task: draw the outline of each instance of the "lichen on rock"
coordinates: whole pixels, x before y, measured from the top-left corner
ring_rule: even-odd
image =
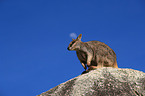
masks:
[[[102,67],[104,68],[99,68],[95,70],[93,70],[88,73],[81,75],[70,80],[55,87],[37,96],[145,96],[145,73],[143,73],[143,72],[131,69],[126,69],[107,67]]]

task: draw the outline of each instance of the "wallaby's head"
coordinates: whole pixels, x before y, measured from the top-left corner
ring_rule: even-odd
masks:
[[[78,39],[72,39],[72,40],[69,45],[67,49],[70,50],[75,50],[80,49],[81,40],[82,36],[82,34],[81,34],[76,38]]]

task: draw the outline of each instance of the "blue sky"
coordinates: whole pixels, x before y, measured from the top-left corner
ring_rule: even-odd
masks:
[[[35,96],[56,86],[59,84],[77,76],[81,74],[84,70],[79,61],[76,55],[75,51],[68,51],[67,48],[71,40],[70,33],[83,34],[82,39],[83,42],[94,40],[102,41],[108,45],[116,52],[118,65],[121,68],[130,68],[141,71],[145,72],[145,0],[1,0],[0,3],[0,69],[0,96],[21,96]]]

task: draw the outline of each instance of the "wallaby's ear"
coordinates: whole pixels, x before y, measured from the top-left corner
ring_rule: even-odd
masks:
[[[72,38],[73,42],[75,39]]]
[[[82,34],[81,34],[76,38],[79,40],[81,40],[82,36]]]

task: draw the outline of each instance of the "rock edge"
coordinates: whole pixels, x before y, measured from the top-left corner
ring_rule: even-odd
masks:
[[[95,70],[93,70],[88,73],[81,75],[78,76],[59,85],[37,96],[145,96],[145,73],[143,73],[143,72],[131,69],[126,69],[107,67],[102,67],[104,68],[99,68]]]

